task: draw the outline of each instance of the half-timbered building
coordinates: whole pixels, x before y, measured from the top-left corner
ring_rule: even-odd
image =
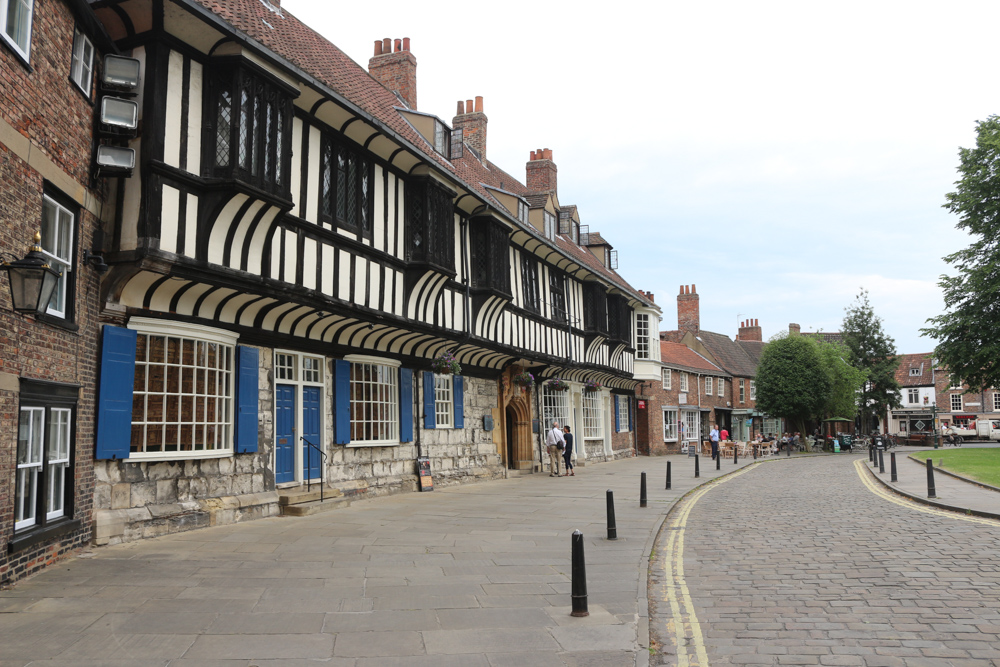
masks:
[[[276,513],[278,490],[320,480],[344,493],[374,495],[418,488],[417,458],[427,458],[436,484],[502,477],[508,469],[541,469],[542,423],[554,419],[575,425],[581,462],[632,455],[637,321],[641,321],[647,356],[660,309],[620,277],[607,242],[582,232],[577,208],[560,204],[551,150],[533,151],[522,182],[486,159],[486,119],[481,99],[461,106],[451,124],[416,108],[416,61],[408,40],[378,40],[367,71],[275,3],[258,0],[101,0],[95,10],[115,42],[140,66],[139,131],[127,144],[137,154],[132,175],[120,179],[115,217],[102,231],[108,271],[101,284],[102,319],[96,454],[96,539],[106,543]]]

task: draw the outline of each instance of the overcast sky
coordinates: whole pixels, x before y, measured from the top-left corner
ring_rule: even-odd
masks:
[[[863,286],[900,353],[928,352],[935,344],[917,331],[944,307],[936,280],[950,268],[940,259],[968,242],[942,205],[955,184],[958,148],[975,144],[975,122],[997,112],[995,26],[1000,24],[1000,2],[619,2],[597,5],[557,2],[433,5],[385,0],[377,4],[282,0],[282,7],[316,29],[366,69],[376,39],[409,37],[418,65],[418,110],[438,115],[450,125],[458,100],[485,97],[489,159],[522,180],[531,149],[550,148],[558,168],[560,202],[579,206],[581,220],[618,250],[619,272],[634,287],[654,293],[664,312],[661,329],[676,329],[676,297],[681,283],[698,285],[702,328],[734,336],[741,319],[758,318],[766,339],[796,322],[806,331],[839,331],[845,311]]]

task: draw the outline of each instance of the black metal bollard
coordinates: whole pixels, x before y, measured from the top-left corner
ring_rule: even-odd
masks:
[[[789,442],[787,443],[786,444],[786,457],[790,457],[791,453],[791,443]]]
[[[613,492],[612,490],[607,490],[606,494],[607,498],[607,540],[616,540],[617,538]]]
[[[873,464],[874,464],[874,445],[872,444],[868,446],[869,452],[869,462]]]
[[[721,468],[721,451],[719,451],[715,457],[716,466],[716,470],[720,470]]]
[[[895,452],[891,452],[890,455],[891,482],[898,482],[897,472]]]
[[[734,460],[733,458],[734,465],[738,465],[738,453],[736,445],[734,443]]]
[[[583,536],[580,530],[575,530],[572,536],[572,582],[571,587],[572,609],[571,616],[578,617],[584,617],[589,615],[587,597],[587,589],[585,567]]]
[[[647,507],[647,496],[646,473],[644,472],[641,473],[640,494],[640,508],[644,508]]]
[[[928,498],[936,498],[936,492],[934,478],[932,459],[927,459],[926,464],[928,492]]]
[[[878,451],[878,460],[879,470],[880,474],[884,474],[885,470],[883,449]]]
[[[700,477],[699,462],[699,455],[695,453],[695,468],[694,475],[695,479]]]
[[[670,491],[671,487],[671,462],[668,461],[666,465],[666,484],[665,489]]]

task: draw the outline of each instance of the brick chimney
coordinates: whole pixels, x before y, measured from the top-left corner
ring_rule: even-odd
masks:
[[[693,284],[689,286],[682,285],[677,299],[678,327],[680,331],[697,333],[700,329],[700,314],[699,297],[696,291],[696,286]]]
[[[374,55],[369,62],[369,72],[372,77],[387,89],[399,95],[410,109],[417,110],[416,59],[410,51],[410,38],[395,39],[394,44],[390,38],[375,41]]]
[[[795,323],[789,323],[789,334],[793,335],[797,335],[801,333],[801,328],[799,324]]]
[[[487,118],[483,111],[483,96],[476,96],[474,107],[472,100],[466,100],[463,110],[463,101],[458,101],[457,115],[453,118],[452,129],[463,129],[463,141],[475,150],[482,160],[486,160],[487,138]]]
[[[557,193],[557,168],[552,159],[552,150],[545,148],[531,152],[529,161],[526,166],[526,185],[529,191],[536,192]]]
[[[755,341],[762,342],[762,331],[757,319],[752,319],[741,323],[736,339],[740,341]]]

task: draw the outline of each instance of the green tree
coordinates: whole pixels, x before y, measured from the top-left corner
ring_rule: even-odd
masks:
[[[831,383],[831,389],[825,405],[817,416],[825,418],[839,417],[853,419],[857,413],[858,407],[857,396],[867,378],[867,373],[863,370],[856,368],[849,363],[850,351],[844,344],[825,341],[818,338],[808,337],[815,343],[818,354]]]
[[[862,431],[873,432],[878,419],[884,416],[889,408],[900,408],[900,387],[895,378],[895,372],[899,364],[894,339],[883,330],[881,318],[875,315],[868,298],[867,290],[862,289],[851,306],[845,309],[846,313],[842,327],[843,340],[850,353],[850,364],[866,374],[865,382],[857,396]]]
[[[821,414],[830,396],[831,382],[815,342],[807,337],[792,335],[772,339],[762,352],[755,379],[757,408],[771,416],[784,418],[793,424],[794,430],[804,433],[806,420]]]
[[[958,216],[957,228],[966,230],[973,238],[972,242],[962,249],[943,258],[959,272],[954,276],[942,275],[938,283],[942,290],[946,312],[927,321],[930,326],[921,330],[922,334],[937,339],[936,356],[955,378],[963,380],[974,390],[1000,385],[1000,245],[1000,117],[992,115],[985,121],[976,121],[976,148],[961,148],[956,191],[946,195],[947,203],[942,206]]]

